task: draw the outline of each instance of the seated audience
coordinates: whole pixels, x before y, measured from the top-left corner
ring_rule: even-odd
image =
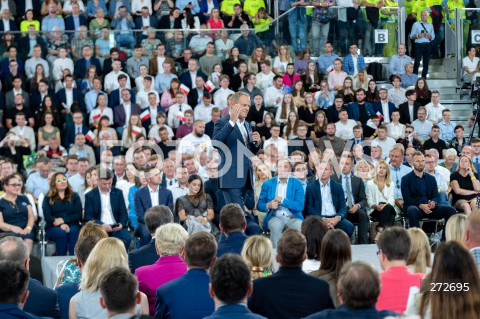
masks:
[[[419,228],[414,227],[407,230],[411,242],[409,254],[407,261],[407,268],[413,273],[422,273],[426,274],[430,273],[431,269],[431,255],[429,239],[423,230]]]
[[[28,287],[29,277],[29,272],[23,265],[10,261],[0,261],[0,275],[2,279],[2,284],[0,290],[0,312],[3,318],[39,318],[24,311],[23,308],[29,295]]]
[[[223,206],[220,212],[220,222],[219,226],[220,230],[223,234],[218,244],[217,257],[220,257],[227,253],[234,253],[240,255],[245,241],[247,237],[244,232],[246,227],[246,221],[242,208],[237,204],[228,204]]]
[[[242,249],[241,255],[243,259],[246,263],[250,270],[251,274],[252,281],[259,278],[271,275],[273,272],[274,264],[273,247],[270,239],[262,235],[254,235],[247,238]]]
[[[467,215],[477,208],[477,198],[480,191],[480,183],[478,179],[478,175],[471,158],[465,155],[461,155],[458,162],[456,171],[451,174],[450,179],[450,183],[452,190],[452,204],[457,210],[461,210]]]
[[[455,240],[460,242],[464,242],[465,238],[465,234],[466,222],[467,216],[463,214],[455,214],[455,215],[451,217],[445,226],[446,240],[447,241]]]
[[[465,241],[466,245],[470,251],[473,256],[478,268],[480,272],[480,257],[479,259],[480,253],[480,214],[477,209],[476,211],[471,213],[467,218],[466,226],[465,231]]]
[[[305,236],[307,243],[307,259],[303,262],[302,270],[307,273],[310,273],[319,269],[320,267],[320,254],[322,241],[324,237],[328,231],[327,227],[321,218],[317,216],[308,216],[303,222],[301,228],[301,233]]]

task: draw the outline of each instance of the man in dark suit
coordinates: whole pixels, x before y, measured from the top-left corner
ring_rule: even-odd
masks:
[[[60,310],[60,314],[61,318],[68,318],[69,314],[69,310],[70,300],[79,290],[79,284],[69,282],[56,287],[55,290],[57,293],[58,303]],[[89,255],[95,246],[101,238],[94,236],[86,236],[88,237],[79,238],[75,246],[75,256],[80,269],[84,267],[86,261]]]
[[[357,121],[357,123],[362,125],[364,129],[368,120],[374,113],[372,104],[365,100],[366,96],[366,92],[362,87],[356,91],[356,101],[349,104],[347,108],[348,114],[348,118]]]
[[[89,132],[89,127],[83,124],[84,117],[82,111],[78,110],[72,110],[72,117],[74,124],[66,127],[64,131],[63,138],[63,146],[68,149],[75,144],[75,138],[77,133],[81,133],[85,135]]]
[[[121,95],[123,103],[117,105],[113,108],[114,118],[114,125],[116,128],[118,136],[122,136],[123,130],[127,126],[129,122],[129,118],[126,117],[127,109],[130,116],[135,114],[140,115],[141,111],[140,106],[131,101],[131,94],[134,92],[125,88],[121,90]],[[119,90],[115,90],[110,93],[110,97],[112,97],[112,93]],[[122,73],[119,77],[123,75]]]
[[[331,164],[328,162],[317,162],[315,165],[316,173],[318,180],[307,186],[306,196],[305,211],[305,215],[316,215],[322,217],[327,227],[330,229],[336,228],[341,229],[346,232],[349,238],[353,235],[354,227],[352,223],[346,219],[346,212],[347,212],[344,192],[343,191],[342,185],[330,179],[332,171]],[[325,205],[321,206],[323,201],[325,201]]]
[[[28,32],[27,36],[24,36],[20,38],[18,45],[19,50],[18,51],[20,58],[24,61],[32,57],[33,51],[33,47],[37,44],[41,46],[41,57],[45,59],[48,51],[46,43],[42,36],[38,35],[38,33],[35,28],[35,26],[28,26]],[[29,53],[32,52],[32,54]]]
[[[56,94],[57,106],[62,110],[70,110],[74,102],[76,102],[79,108],[82,112],[86,112],[86,108],[84,98],[80,90],[73,87],[74,79],[73,75],[69,74],[64,77],[65,87],[59,90]],[[67,96],[67,91],[71,97],[71,101]]]
[[[40,79],[38,82],[38,89],[32,92],[31,95],[29,107],[35,112],[38,112],[43,102],[43,100],[47,95],[51,97],[54,102],[55,102],[55,94],[54,90],[50,89],[49,86],[48,81],[45,79]]]
[[[214,107],[211,111],[211,121],[205,124],[205,134],[208,136],[212,139],[213,138],[214,128],[215,124],[217,121],[221,116],[221,111],[218,107]]]
[[[202,100],[203,92],[207,92],[204,86],[205,82],[202,76],[198,74],[195,80],[195,88],[191,89],[187,96],[188,103],[192,108],[193,109],[199,104],[203,101]]]
[[[158,22],[156,17],[153,15],[149,15],[149,11],[148,7],[142,7],[141,11],[141,15],[136,17],[135,20],[135,29],[138,30],[142,30],[146,31],[150,28],[157,29]],[[142,40],[147,38],[147,34],[142,32],[143,33],[138,32],[137,35],[137,43],[140,43]]]
[[[283,319],[302,318],[316,312],[326,309],[334,308],[333,302],[331,297],[328,283],[321,279],[306,274],[302,269],[302,265],[306,257],[306,239],[298,230],[292,229],[287,229],[278,242],[276,258],[280,267],[278,271],[272,275],[257,279],[253,283],[253,292],[248,301],[249,308],[255,313],[270,318]],[[293,301],[292,296],[296,296]]]
[[[379,89],[379,95],[380,99],[379,101],[374,103],[373,105],[374,113],[377,114],[379,113],[382,114],[383,118],[380,123],[387,122],[385,123],[389,123],[391,122],[391,118],[392,112],[397,109],[396,108],[394,103],[388,101],[388,91],[386,88],[383,88]]]
[[[400,123],[405,124],[409,124],[415,120],[417,119],[417,115],[418,109],[421,106],[419,102],[415,102],[417,97],[415,91],[412,89],[406,91],[407,102],[400,104],[398,108],[400,113]]]
[[[188,64],[188,68],[186,71],[181,74],[179,79],[181,83],[188,87],[190,89],[192,89],[194,84],[191,79],[195,79],[199,76],[202,77],[204,81],[207,81],[207,77],[204,72],[203,72],[199,69],[198,62],[196,59],[193,58],[189,60]]]
[[[114,237],[123,241],[127,250],[129,250],[131,239],[130,234],[126,226],[128,218],[122,191],[116,188],[112,188],[113,176],[114,175],[112,171],[108,169],[100,169],[99,176],[98,187],[97,187],[85,195],[85,221],[87,222],[91,220],[101,225],[110,237]]]
[[[251,159],[246,150],[255,154],[260,150],[261,140],[258,132],[253,132],[249,123],[245,120],[248,114],[250,107],[250,99],[247,93],[237,92],[230,97],[229,102],[230,115],[218,120],[215,124],[213,139],[224,144],[230,151],[232,158],[237,159],[238,151],[244,154],[236,165],[231,165],[228,171],[219,177],[219,187],[222,189],[224,197],[226,203],[235,203],[239,205],[243,208],[244,204],[245,195],[248,189],[253,189],[253,169]],[[261,234],[262,231],[256,222],[252,214],[245,212],[247,223],[247,234],[251,235],[256,234]],[[226,154],[219,148],[220,158],[220,164],[219,168],[221,171],[227,163]]]
[[[203,318],[206,319],[265,319],[265,317],[252,313],[247,306],[247,299],[252,293],[253,285],[252,287],[250,270],[240,256],[232,254],[227,254],[217,260],[210,270],[210,277],[211,283],[210,290],[210,294],[215,303],[215,312],[210,316]]]
[[[180,318],[185,319],[202,318],[212,314],[215,309],[213,301],[208,293],[210,280],[208,273],[209,268],[215,261],[216,257],[217,245],[214,237],[210,233],[204,232],[197,232],[190,236],[185,244],[184,252],[185,260],[188,266],[188,271],[184,275],[165,284],[159,287],[156,292],[155,319],[172,318]]]
[[[115,47],[110,49],[110,58],[106,59],[105,60],[103,66],[103,74],[107,74],[111,72],[113,70],[112,65],[113,61],[119,60],[121,61],[121,69],[124,70],[125,70],[126,65],[124,60],[120,60],[120,56],[120,52],[118,48]]]
[[[102,73],[102,68],[101,68],[99,60],[97,58],[93,56],[93,48],[89,45],[85,45],[82,50],[82,58],[75,62],[74,75],[76,79],[83,79],[85,76],[88,67],[87,64],[92,65],[96,67],[97,74],[99,77]]]
[[[173,214],[168,206],[162,205],[158,205],[150,208],[146,211],[144,219],[147,228],[152,238],[148,244],[140,248],[129,253],[129,267],[131,272],[134,273],[137,268],[155,263],[158,259],[158,254],[155,247],[155,240],[153,237],[157,228],[165,224],[173,223]]]
[[[11,84],[13,85],[12,89],[7,92],[5,96],[5,99],[7,108],[15,107],[14,106],[14,96],[20,93],[23,96],[25,105],[30,105],[29,95],[28,92],[23,89],[23,86],[24,82],[21,75],[17,74],[18,75],[13,78],[13,80]]]
[[[242,248],[247,237],[244,233],[246,226],[246,220],[242,208],[236,204],[228,204],[222,208],[220,214],[220,229],[223,235],[218,244],[217,257],[220,257],[225,254],[230,253],[234,253],[240,255]]]
[[[75,34],[76,33],[72,31],[78,31],[79,26],[89,26],[87,24],[87,18],[83,15],[80,14],[80,9],[78,3],[72,3],[71,7],[72,11],[70,15],[65,18],[65,31],[71,31],[67,33],[69,36],[71,40]],[[77,20],[78,25],[78,27],[76,27],[75,26],[75,20]]]
[[[119,88],[111,91],[108,98],[108,103],[109,107],[113,109],[117,106],[121,104],[122,99],[121,94],[122,90],[126,89],[130,92],[130,97],[129,101],[131,101],[135,104],[135,94],[134,90],[130,89],[127,88],[127,82],[128,78],[125,74],[121,74],[118,76]],[[128,123],[128,118],[127,121]]]
[[[16,21],[12,18],[11,19],[11,14],[9,9],[5,9],[2,11],[3,17],[3,19],[0,19],[0,32],[5,32],[7,28],[12,32],[16,32],[20,30],[19,29]]]
[[[140,245],[143,246],[147,245],[151,240],[151,235],[145,223],[145,213],[149,207],[160,205],[166,205],[169,209],[173,211],[173,197],[171,191],[160,186],[161,182],[160,171],[157,167],[152,167],[146,171],[147,186],[140,189],[135,193],[134,201],[135,211],[137,219],[137,226],[135,230],[136,235],[140,236]]]
[[[346,219],[353,223],[358,223],[358,244],[369,244],[368,236],[369,222],[369,217],[367,213],[367,200],[365,192],[365,187],[362,179],[352,174],[353,164],[353,159],[350,155],[347,157],[342,157],[340,160],[340,167],[342,171],[340,174],[333,173],[330,179],[342,185],[343,190],[346,197],[345,201],[347,204],[347,210]]]
[[[40,317],[44,317],[59,318],[59,311],[57,303],[57,295],[55,291],[44,286],[37,280],[29,278],[28,286],[29,296],[23,308],[24,311]],[[28,270],[29,268],[29,251],[27,246],[23,240],[18,237],[9,236],[0,240],[0,261],[10,261],[23,266]],[[2,314],[2,319],[4,318],[3,313]]]

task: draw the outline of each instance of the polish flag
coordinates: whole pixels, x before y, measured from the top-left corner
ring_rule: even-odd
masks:
[[[92,117],[94,121],[96,121],[100,119],[101,118],[101,114],[99,113],[97,114]]]
[[[151,115],[148,109],[145,110],[145,111],[141,113],[140,117],[142,122],[146,121],[147,119],[151,118]]]
[[[180,89],[179,87],[180,91],[182,91],[185,95],[189,95],[188,94],[190,90],[186,85],[182,84],[181,83]]]
[[[205,88],[209,91],[207,92],[211,92],[215,87],[215,86],[210,80],[208,81],[204,84]]]
[[[383,116],[381,112],[379,111],[377,111],[376,115],[379,117],[380,121],[383,119]]]
[[[177,117],[177,118],[179,121],[186,122],[186,120],[184,116],[184,113],[183,112],[179,112],[176,117]]]
[[[334,70],[334,69],[333,65],[331,65],[325,70],[328,72],[333,72]]]
[[[86,140],[87,139],[91,144],[95,138],[95,135],[94,134],[90,129],[85,136]]]
[[[133,126],[132,129],[132,133],[136,136],[140,134],[141,132],[141,128],[137,126]]]

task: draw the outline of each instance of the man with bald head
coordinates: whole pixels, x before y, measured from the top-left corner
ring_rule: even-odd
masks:
[[[480,210],[476,210],[467,217],[465,235],[465,242],[471,253],[472,254],[477,265],[478,270],[480,271]]]

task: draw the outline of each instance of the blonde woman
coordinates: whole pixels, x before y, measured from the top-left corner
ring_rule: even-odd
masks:
[[[480,181],[479,183],[477,172],[470,157],[465,155],[461,155],[458,162],[456,172],[452,173],[450,179],[450,183],[452,190],[452,204],[457,210],[461,210],[467,215],[477,208],[477,197],[480,190]]]
[[[298,108],[300,108],[305,105],[305,100],[306,94],[303,83],[300,79],[296,80],[295,80],[292,91],[293,101]]]
[[[450,241],[455,240],[463,243],[465,239],[466,215],[462,214],[456,214],[449,218],[449,219],[445,227],[445,231],[446,241]]]
[[[79,266],[83,267],[82,272],[82,277],[80,285],[80,291],[70,300],[69,319],[96,318],[107,318],[107,310],[101,307],[99,300],[100,296],[99,285],[100,280],[105,272],[114,267],[123,267],[128,270],[128,257],[123,242],[116,238],[111,237],[100,240],[91,252],[85,264]],[[148,301],[146,296],[142,293],[140,308],[139,314],[145,315],[149,315]]]
[[[245,241],[241,254],[242,257],[250,269],[251,273],[251,277],[252,281],[259,278],[271,275],[273,271],[273,247],[270,239],[264,236],[260,235],[255,235],[250,237]]]
[[[356,90],[362,88],[367,91],[368,91],[369,87],[369,77],[366,70],[364,69],[360,70],[359,70],[357,75],[354,77],[353,84],[353,88]]]
[[[371,170],[370,166],[368,162],[364,160],[359,160],[355,166],[354,175],[361,178],[365,185],[368,181],[370,181],[372,177]]]
[[[143,134],[143,136],[147,136],[146,133],[145,128],[143,127],[138,114],[132,114],[128,122],[128,126],[127,129],[124,129],[122,135],[122,145],[124,149],[128,149],[132,143],[133,144],[136,140],[136,136],[140,134]]]
[[[287,65],[294,62],[291,56],[289,51],[288,46],[287,46],[283,44],[278,47],[278,53],[277,57],[275,57],[273,64],[273,72],[277,75],[283,76],[286,72]]]
[[[423,230],[416,227],[408,228],[407,232],[410,238],[411,243],[410,248],[409,255],[407,259],[407,268],[413,273],[421,273],[425,274],[431,272],[431,254],[429,241],[427,236]]]
[[[377,231],[377,236],[382,232],[385,227],[393,226],[396,213],[394,207],[395,203],[394,192],[394,185],[391,180],[389,164],[385,160],[381,160],[378,164],[373,180],[368,181],[366,187],[366,193],[368,205],[368,210],[371,217],[378,222]]]
[[[266,213],[258,211],[256,208],[257,203],[261,192],[262,186],[264,182],[272,177],[271,171],[267,165],[263,163],[261,163],[255,167],[255,171],[254,172],[255,176],[254,193],[255,207],[253,213],[258,217],[259,221],[259,225],[262,229],[263,227],[263,219],[265,218],[266,214]]]
[[[295,112],[296,114],[298,110],[293,101],[293,97],[291,93],[286,93],[283,97],[282,104],[276,111],[275,122],[279,124],[286,124],[288,121],[288,116],[290,112]]]
[[[251,72],[255,74],[259,73],[261,71],[259,66],[260,62],[267,61],[265,60],[271,61],[271,60],[270,56],[266,55],[264,48],[261,46],[257,46],[252,53],[252,54],[248,60],[248,68],[249,72]]]

